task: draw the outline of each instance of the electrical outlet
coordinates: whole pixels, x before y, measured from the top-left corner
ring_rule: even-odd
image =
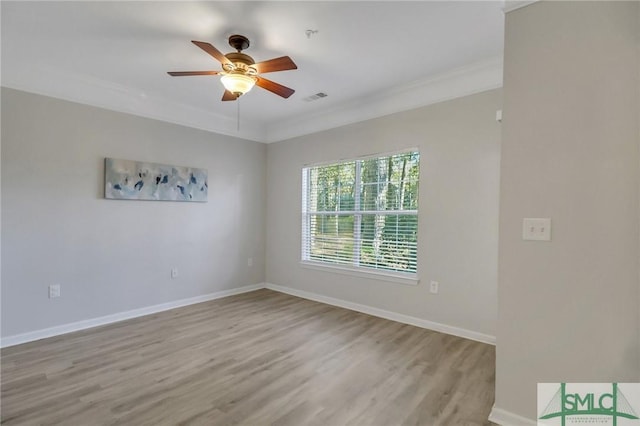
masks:
[[[248,258],[247,263],[248,267],[252,267],[253,265],[253,258]]]
[[[61,286],[58,284],[54,284],[56,285],[49,285],[48,289],[49,291],[49,298],[55,298],[60,297],[61,293]]]
[[[523,240],[546,241],[551,241],[551,218],[523,218]]]
[[[174,279],[178,277],[178,269],[179,268],[175,267],[171,269],[171,278]]]
[[[436,281],[431,281],[430,284],[430,293],[434,294],[438,294],[439,290],[439,283]]]

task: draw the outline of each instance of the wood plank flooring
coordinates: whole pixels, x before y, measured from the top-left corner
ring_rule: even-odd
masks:
[[[261,290],[8,348],[1,350],[1,422],[8,425],[328,425],[489,425],[487,418],[494,399],[495,350],[492,346],[266,290]]]

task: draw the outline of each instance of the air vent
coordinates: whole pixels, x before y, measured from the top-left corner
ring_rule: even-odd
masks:
[[[316,100],[327,97],[328,96],[326,93],[322,92],[319,92],[315,94],[302,99],[303,101],[308,102],[316,101]]]

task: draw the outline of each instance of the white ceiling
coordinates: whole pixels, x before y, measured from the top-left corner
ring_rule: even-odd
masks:
[[[100,2],[19,2],[1,1],[1,85],[264,142],[270,142],[501,86],[503,42],[504,1],[376,1],[175,2],[159,1],[125,2],[108,1]],[[223,90],[218,76],[169,77],[167,71],[196,70],[220,70],[219,63],[189,41],[196,40],[209,42],[225,53],[232,51],[226,42],[230,34],[243,34],[252,41],[247,51],[257,62],[289,54],[299,69],[268,74],[269,79],[295,89],[295,94],[286,100],[257,87],[240,99],[240,131],[237,130],[237,102],[220,102]],[[318,92],[325,92],[329,96],[311,103],[303,99]],[[319,31],[308,39],[305,31],[309,29]]]

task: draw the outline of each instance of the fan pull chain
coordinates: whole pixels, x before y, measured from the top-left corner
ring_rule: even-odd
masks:
[[[237,101],[236,99],[237,107],[237,132],[241,131],[240,130],[240,98],[238,97]]]

